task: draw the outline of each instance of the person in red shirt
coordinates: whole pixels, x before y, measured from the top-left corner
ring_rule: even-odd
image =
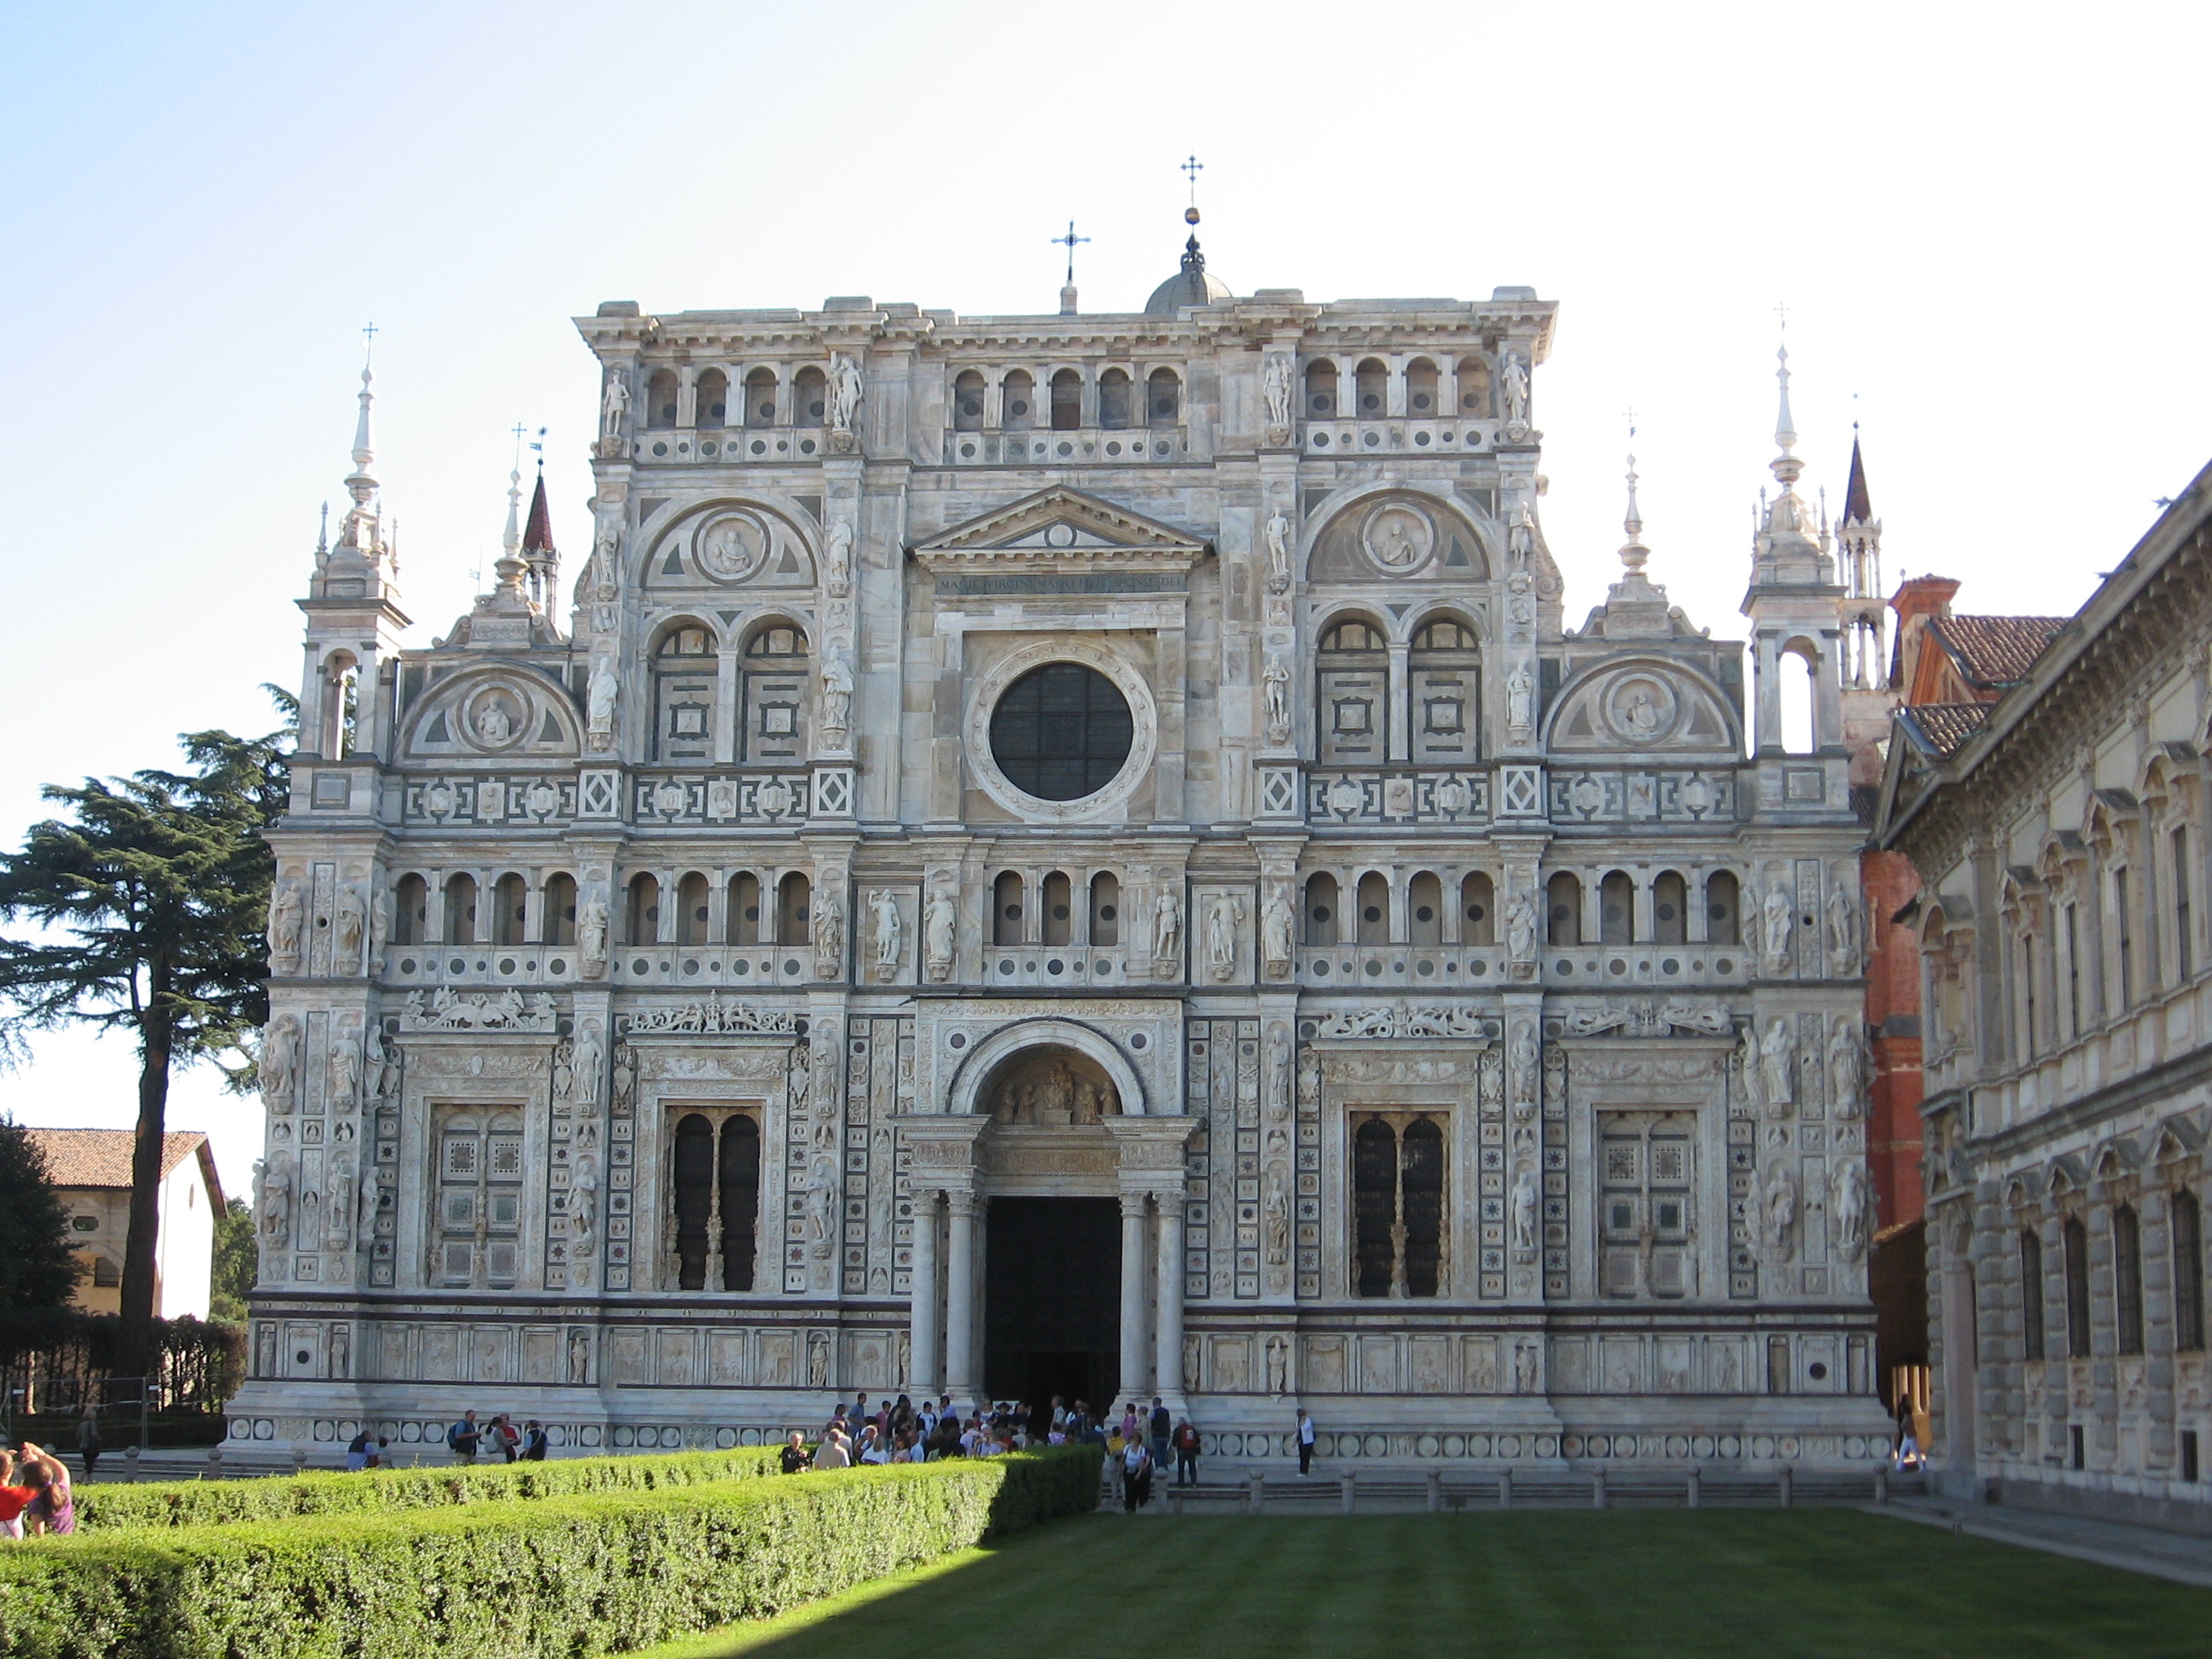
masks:
[[[21,1514],[26,1533],[72,1534],[76,1529],[70,1474],[61,1460],[27,1440],[22,1443],[21,1482],[32,1489],[32,1499]]]
[[[20,1538],[24,1534],[21,1516],[23,1510],[37,1495],[35,1490],[27,1485],[15,1484],[15,1460],[11,1453],[0,1449],[0,1536]]]

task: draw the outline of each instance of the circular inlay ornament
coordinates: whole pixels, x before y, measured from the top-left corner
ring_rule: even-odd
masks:
[[[1660,742],[1672,733],[1679,710],[1679,702],[1672,687],[1656,675],[1632,672],[1619,678],[1608,690],[1605,705],[1606,719],[1615,735],[1626,742],[1641,745]]]
[[[702,526],[695,543],[697,562],[703,572],[715,580],[730,583],[744,581],[757,573],[766,558],[769,544],[769,531],[758,519],[749,514],[732,512],[716,516]]]
[[[1409,503],[1396,500],[1382,505],[1370,514],[1361,529],[1362,545],[1370,558],[1388,574],[1408,575],[1424,568],[1434,553],[1437,538],[1435,527],[1425,514]]]

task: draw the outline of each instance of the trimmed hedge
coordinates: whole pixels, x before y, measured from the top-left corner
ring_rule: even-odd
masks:
[[[509,1500],[530,1501],[574,1494],[663,1489],[757,1477],[775,1471],[780,1449],[771,1446],[663,1456],[611,1457],[346,1473],[321,1472],[293,1477],[124,1484],[110,1481],[78,1485],[74,1491],[81,1526],[105,1533],[127,1528],[197,1526],[343,1512],[366,1512]]]
[[[768,1616],[1045,1519],[1096,1508],[1100,1470],[1096,1449],[1071,1447],[995,1458],[578,1495],[559,1504],[514,1500],[403,1512],[318,1515],[280,1521],[95,1534],[25,1542],[0,1551],[0,1650],[27,1659],[551,1659],[624,1651],[738,1620]]]

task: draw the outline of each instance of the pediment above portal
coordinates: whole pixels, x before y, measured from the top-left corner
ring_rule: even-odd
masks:
[[[935,574],[1079,574],[1120,571],[1188,572],[1208,550],[1207,543],[1170,526],[1077,490],[1055,485],[914,544],[912,556]]]

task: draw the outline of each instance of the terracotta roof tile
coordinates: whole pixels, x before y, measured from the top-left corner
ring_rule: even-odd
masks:
[[[45,1155],[55,1185],[62,1187],[130,1188],[135,1132],[119,1129],[27,1127],[27,1133]],[[181,1131],[165,1133],[161,1174],[165,1177],[196,1152],[208,1138],[199,1131]]]
[[[1994,689],[2010,685],[2027,678],[2034,662],[2070,618],[2060,617],[1957,615],[1931,618],[1929,623],[1968,681],[1979,688]]]
[[[1911,723],[1925,746],[1944,758],[1954,754],[1987,718],[1992,705],[1978,703],[1933,703],[1911,706],[1899,711],[1899,719]]]

